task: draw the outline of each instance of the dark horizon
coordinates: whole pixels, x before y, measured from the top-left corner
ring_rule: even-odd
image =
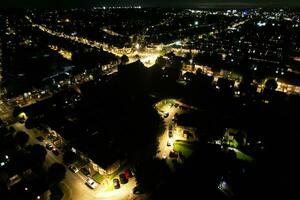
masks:
[[[1,2],[0,7],[5,8],[61,8],[65,8],[86,7],[84,8],[107,6],[107,7],[114,6],[119,6],[123,7],[128,6],[156,7],[169,8],[232,8],[245,8],[264,7],[268,8],[295,7],[300,7],[300,2],[295,0],[279,1],[280,0],[270,1],[265,1],[259,0],[253,1],[245,0],[221,2],[218,0],[209,1],[205,0],[194,0],[178,1],[174,2],[171,0],[125,0],[121,2],[116,0],[97,0],[99,1],[93,0],[62,0],[44,0],[46,1],[30,0],[25,2],[21,0],[8,0],[10,1]]]

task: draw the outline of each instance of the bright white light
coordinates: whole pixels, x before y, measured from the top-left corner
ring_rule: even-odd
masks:
[[[266,26],[266,22],[261,22],[260,20],[257,24],[259,27]]]
[[[181,41],[176,41],[175,45],[176,44],[177,45],[181,45]]]
[[[73,146],[71,149],[72,152],[76,153],[76,150]]]
[[[135,47],[137,48],[135,49],[139,49],[140,48],[140,44],[137,43]]]
[[[199,23],[200,22],[196,21],[194,23],[197,27]]]

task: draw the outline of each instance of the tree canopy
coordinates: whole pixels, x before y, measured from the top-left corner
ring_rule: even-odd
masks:
[[[25,132],[24,131],[20,131],[16,133],[15,138],[14,138],[16,143],[21,146],[23,146],[27,143],[29,139],[29,135]]]

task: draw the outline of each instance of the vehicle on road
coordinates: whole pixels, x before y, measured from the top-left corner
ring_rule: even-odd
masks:
[[[128,183],[128,179],[127,179],[125,174],[123,173],[119,175],[120,182],[121,184],[125,184]]]
[[[53,145],[52,145],[49,143],[48,143],[44,146],[46,146],[46,149],[51,150],[54,148]]]
[[[72,173],[77,173],[79,170],[76,166],[72,165],[70,166],[69,167],[70,171],[74,172]]]
[[[145,192],[143,188],[139,185],[137,185],[137,186],[133,188],[133,193],[136,194],[143,194]]]
[[[91,188],[91,189],[95,189],[98,185],[95,181],[90,178],[87,179],[85,184]]]
[[[84,168],[82,168],[81,171],[85,176],[90,176],[90,173],[88,169]]]
[[[179,108],[183,110],[187,109],[183,106],[181,105],[180,105]]]
[[[165,113],[164,114],[164,118],[167,118],[169,115],[169,113],[167,112]]]
[[[178,158],[179,155],[178,152],[171,151],[169,154],[169,157],[172,158]]]
[[[170,130],[168,136],[169,134],[169,138],[172,138],[173,136],[172,130],[171,132]]]
[[[125,175],[127,179],[128,179],[133,177],[132,171],[130,169],[126,169],[124,172]]]
[[[171,141],[169,139],[167,142],[167,146],[171,146]]]
[[[45,139],[41,136],[37,136],[36,139],[41,142],[45,141],[43,140]]]
[[[57,156],[59,155],[59,151],[57,149],[53,148],[52,151],[53,154]]]
[[[119,189],[120,188],[120,184],[119,179],[115,178],[114,180],[113,178],[113,184],[115,189]]]

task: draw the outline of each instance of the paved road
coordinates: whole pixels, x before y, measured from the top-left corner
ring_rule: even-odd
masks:
[[[130,179],[126,185],[121,185],[120,189],[108,192],[103,192],[103,186],[99,185],[95,190],[91,189],[85,185],[86,177],[80,172],[76,173],[76,174],[67,169],[66,178],[59,184],[64,194],[63,200],[89,200],[98,199],[121,200],[131,200],[138,199],[142,200],[148,197],[144,195],[136,195],[132,194],[132,189],[136,186],[136,182],[134,178]],[[45,133],[37,129],[28,129],[21,123],[18,122],[12,125],[17,131],[23,131],[29,134],[29,139],[28,144],[40,144],[45,146],[45,142],[51,142],[46,137]],[[44,164],[45,170],[55,162],[62,163],[62,155],[61,151],[58,156],[54,155],[51,151],[47,150],[46,158]],[[36,139],[37,136],[43,136],[46,140],[43,142],[41,142]],[[49,199],[49,194],[42,196],[42,198],[46,200]]]
[[[185,111],[180,108],[180,106],[183,106],[187,108],[190,108],[190,106],[184,104],[178,101],[175,102],[179,104],[179,105],[177,108],[173,105],[169,104],[170,106],[170,108],[168,110],[169,116],[166,118],[164,118],[165,126],[165,131],[159,138],[159,145],[158,147],[159,151],[157,155],[157,157],[161,159],[166,159],[169,155],[171,150],[172,151],[173,149],[173,142],[177,139],[181,139],[181,138],[175,130],[174,128],[175,122],[172,121],[172,119],[175,115],[177,112],[177,114],[181,114],[185,112]],[[171,125],[173,126],[172,130],[173,136],[172,138],[169,138],[169,126]],[[172,146],[167,146],[168,139],[170,141],[171,145]],[[164,114],[162,113],[161,113],[162,115]]]

